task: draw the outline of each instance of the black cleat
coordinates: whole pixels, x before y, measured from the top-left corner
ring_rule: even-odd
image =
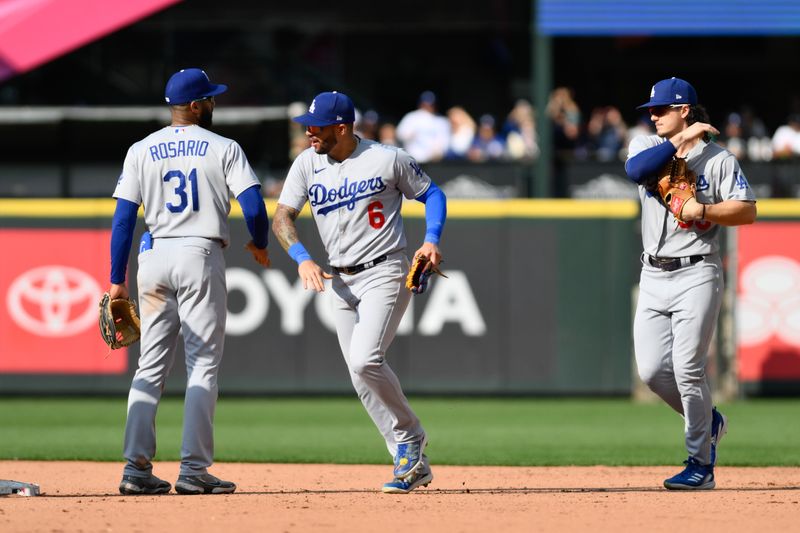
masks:
[[[236,486],[233,482],[221,480],[210,474],[207,473],[198,475],[180,475],[175,485],[176,491],[180,494],[190,495],[199,494],[223,494],[232,493],[236,490]]]
[[[151,474],[149,477],[140,477],[129,475],[123,475],[119,488],[120,493],[124,495],[145,495],[164,494],[169,492],[172,488],[171,484]]]

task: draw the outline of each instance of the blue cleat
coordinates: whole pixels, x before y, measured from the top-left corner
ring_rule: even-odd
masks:
[[[394,461],[394,477],[401,480],[413,475],[422,463],[423,459],[423,452],[428,440],[425,435],[420,440],[408,443],[398,444],[398,449]]]
[[[390,494],[407,494],[420,486],[427,486],[433,479],[432,472],[428,466],[415,472],[410,476],[404,479],[395,479],[383,485],[382,492]]]
[[[713,470],[713,465],[701,465],[694,457],[690,456],[684,463],[686,467],[684,470],[675,476],[665,480],[664,483],[665,488],[675,490],[704,490],[713,489],[715,485]]]
[[[711,449],[710,457],[712,466],[715,466],[717,457],[716,449],[723,436],[727,433],[728,427],[728,418],[720,412],[714,407],[712,411]]]

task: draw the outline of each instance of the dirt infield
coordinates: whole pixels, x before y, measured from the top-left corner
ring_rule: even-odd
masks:
[[[800,468],[717,468],[717,490],[691,493],[667,491],[659,487],[662,479],[677,472],[675,467],[472,467],[434,466],[434,483],[409,495],[384,495],[378,490],[390,471],[388,466],[253,464],[216,464],[212,470],[218,476],[238,482],[238,491],[232,495],[196,496],[176,495],[124,497],[116,492],[123,463],[0,461],[0,478],[39,483],[43,493],[41,497],[0,496],[0,532],[141,532],[166,531],[327,532],[420,531],[429,532],[628,531],[670,532],[686,530],[709,532],[796,530],[800,516]],[[178,472],[178,463],[158,463],[154,473],[173,482]]]

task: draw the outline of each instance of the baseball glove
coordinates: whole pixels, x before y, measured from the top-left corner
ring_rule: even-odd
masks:
[[[413,261],[406,279],[406,286],[413,294],[420,294],[425,292],[430,276],[437,274],[446,278],[447,276],[442,273],[428,258],[423,255],[416,255]]]
[[[696,188],[696,174],[688,168],[685,159],[678,158],[674,158],[664,166],[658,177],[658,192],[664,203],[678,221],[683,221],[682,214],[684,206],[689,199],[695,198]]]
[[[137,313],[135,302],[129,299],[121,298],[111,299],[109,293],[105,292],[99,304],[99,326],[102,339],[112,350],[128,346],[140,339],[140,319]]]

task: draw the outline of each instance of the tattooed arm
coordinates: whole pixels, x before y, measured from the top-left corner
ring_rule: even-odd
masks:
[[[279,203],[273,219],[272,229],[274,234],[284,249],[298,264],[298,273],[305,289],[312,289],[318,292],[324,292],[324,279],[332,279],[331,275],[323,271],[321,267],[315,262],[300,241],[296,231],[295,221],[299,215],[299,211],[288,206]]]

